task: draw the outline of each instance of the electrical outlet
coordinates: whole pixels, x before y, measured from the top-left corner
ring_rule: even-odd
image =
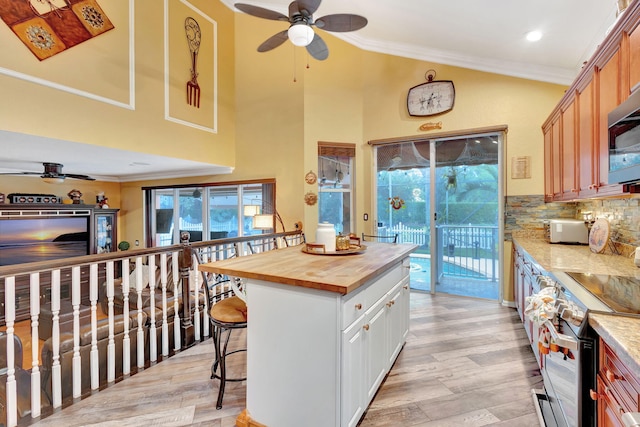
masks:
[[[135,240],[135,246],[139,246],[139,240]]]

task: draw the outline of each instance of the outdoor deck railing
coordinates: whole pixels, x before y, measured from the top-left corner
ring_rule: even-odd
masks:
[[[1,422],[10,427],[31,422],[35,418],[44,417],[55,410],[125,378],[209,337],[208,302],[207,288],[203,286],[205,275],[197,273],[198,262],[210,262],[303,243],[304,233],[296,231],[215,240],[63,259],[59,260],[0,267],[0,283],[4,292],[3,317],[0,333],[5,335],[6,351],[0,358],[6,358],[6,366],[0,366],[0,404],[3,410]],[[47,330],[46,354],[40,339],[42,309],[45,304],[51,315],[51,330]],[[30,367],[24,367],[16,347],[21,345],[30,350]],[[61,315],[71,316],[72,331],[69,335],[61,333]],[[17,310],[28,326],[20,328],[20,337],[16,333]],[[61,312],[61,303],[64,299],[70,301],[72,313]],[[85,303],[90,307],[89,321],[81,317],[81,310],[86,311]],[[50,294],[41,287],[41,278],[50,288]],[[72,388],[71,396],[63,394],[65,387]],[[73,343],[61,348],[62,340]],[[88,281],[82,278],[83,272],[88,272]],[[30,402],[19,401],[29,395]],[[150,279],[147,286],[144,279],[147,275]],[[81,336],[81,330],[89,329],[86,333]]]
[[[439,250],[439,256],[435,263],[438,273],[438,278],[444,276],[465,277],[489,280],[493,281],[497,280],[499,272],[498,263],[498,226],[460,225],[437,225],[436,230],[436,244]],[[428,247],[431,243],[429,228],[412,228],[400,223],[392,227],[386,228],[382,234],[398,234],[398,243],[410,243]],[[452,271],[447,271],[444,267],[445,261],[459,267]]]

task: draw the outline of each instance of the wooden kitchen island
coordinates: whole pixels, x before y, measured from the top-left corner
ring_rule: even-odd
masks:
[[[407,244],[366,243],[367,247],[362,253],[336,256],[307,254],[298,246],[204,264],[198,269],[245,279],[248,310],[247,352],[247,411],[238,418],[238,425],[249,425],[246,420],[270,427],[312,427],[355,426],[368,406],[406,341],[409,325],[409,256],[418,246]]]

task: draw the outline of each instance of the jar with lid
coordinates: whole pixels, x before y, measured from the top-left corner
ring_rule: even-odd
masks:
[[[324,223],[319,223],[316,232],[316,243],[320,244],[324,244],[325,248],[325,252],[336,252],[336,231],[334,225],[327,222],[322,222]]]
[[[349,236],[345,236],[340,233],[336,238],[336,250],[339,251],[346,250],[350,249],[350,240]]]

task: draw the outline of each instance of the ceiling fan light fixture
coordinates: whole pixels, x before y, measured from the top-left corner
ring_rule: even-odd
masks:
[[[42,177],[42,179],[45,183],[52,184],[59,184],[64,183],[64,178],[60,177]]]
[[[307,46],[313,41],[314,36],[314,32],[312,28],[305,23],[294,23],[288,30],[288,37],[292,43],[296,46],[302,47]]]

